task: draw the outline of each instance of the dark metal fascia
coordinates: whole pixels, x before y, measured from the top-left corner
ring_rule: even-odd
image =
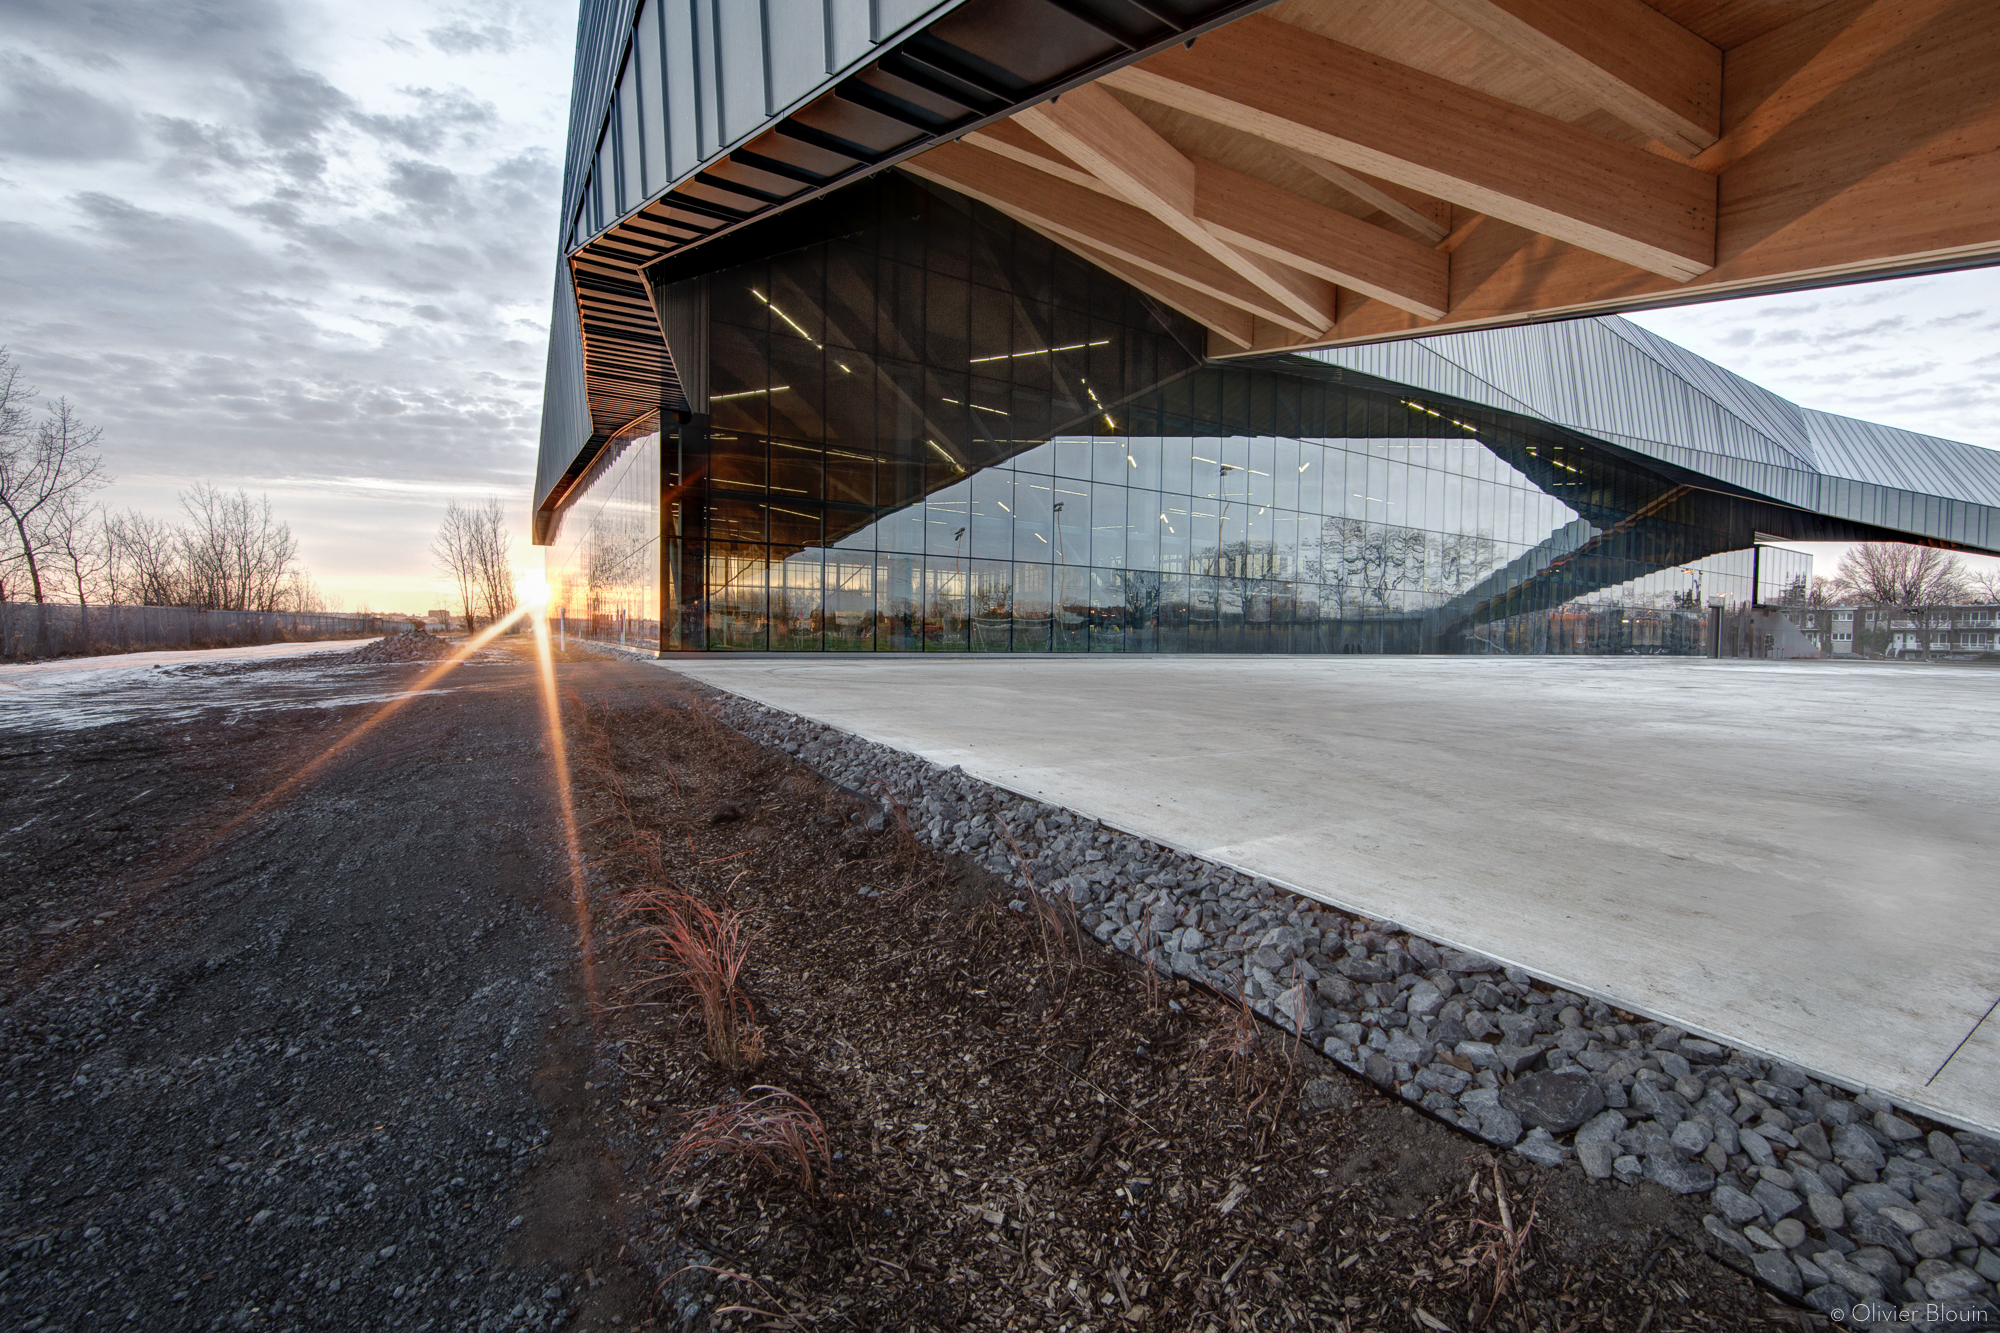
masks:
[[[833,90],[836,97],[927,134],[943,134],[966,120],[965,116],[947,119],[856,78],[844,81]]]
[[[814,187],[784,202],[753,213],[674,249],[678,254],[749,223],[796,206],[863,175],[895,165],[942,141],[955,138],[1010,115],[1020,108],[1092,82],[1112,70],[1129,65],[1272,5],[1277,0],[1232,0],[1197,23],[1174,29],[1159,39],[1134,46],[1108,32],[1104,36],[1128,49],[1092,62],[1056,80],[1018,91],[1005,91],[961,68],[944,69],[937,54],[913,55],[906,49],[926,38],[929,27],[914,34],[820,97],[840,97],[844,88],[896,56],[913,60],[1006,101],[945,130],[920,134],[911,142],[891,150],[872,150],[798,122],[795,114],[768,126],[765,130],[849,159],[858,165],[826,177],[740,148],[728,154],[730,160],[792,178]],[[670,189],[642,206],[678,207],[679,200]],[[1172,22],[1144,4],[1136,6],[1172,29]],[[571,253],[587,249],[598,237],[581,242]],[[1072,15],[1096,29],[1101,26],[1079,14]],[[903,77],[892,67],[883,71],[893,77]],[[1057,6],[1070,14],[1068,4]]]
[[[875,150],[797,121],[795,117],[788,117],[770,127],[770,132],[849,159],[867,167],[880,166],[898,150]],[[840,91],[837,87],[828,96],[837,96]],[[848,173],[844,173],[834,180],[844,179]]]

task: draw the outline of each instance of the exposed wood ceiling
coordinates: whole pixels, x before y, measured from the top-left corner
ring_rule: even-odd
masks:
[[[2000,260],[2000,4],[1979,0],[1286,0],[907,160],[903,168],[984,201],[1112,270],[1208,326],[1215,355],[1374,339]]]
[[[1115,39],[1086,25],[1062,61],[1002,88],[982,73],[1034,12],[1088,8],[1097,0],[994,1],[955,10],[909,50],[896,52],[572,251],[591,413],[604,437],[673,398],[674,371],[643,274],[651,266],[871,171],[899,165],[998,208],[1206,325],[1213,355],[1339,344],[2000,261],[2000,0],[1279,0],[1243,17],[1243,0],[1197,5],[1222,27],[1170,23],[1160,5],[1123,4],[1158,28]],[[1070,92],[1008,113],[1059,86]]]

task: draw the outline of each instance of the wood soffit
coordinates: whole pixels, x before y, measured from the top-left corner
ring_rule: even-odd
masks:
[[[985,202],[1207,326],[1214,355],[1347,343],[2000,262],[2000,5],[1988,0],[1283,0],[895,163]],[[845,172],[867,151],[890,160],[879,111],[849,102],[798,127],[779,127],[573,253],[594,418],[626,421],[658,405],[656,383],[668,361],[640,271],[662,257]]]

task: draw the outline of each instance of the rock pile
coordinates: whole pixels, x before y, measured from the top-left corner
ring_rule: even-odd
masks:
[[[420,632],[390,635],[373,641],[347,655],[351,662],[373,664],[437,661],[450,656],[455,649],[452,643],[443,638]]]
[[[2000,1143],[1977,1135],[1924,1129],[1876,1093],[1853,1094],[1784,1064],[1636,1017],[1480,956],[1438,946],[1391,923],[1352,917],[1227,868],[1191,857],[797,716],[720,695],[724,720],[853,790],[886,794],[885,816],[901,812],[926,847],[971,858],[1014,886],[1067,894],[1095,938],[1167,972],[1246,999],[1261,1016],[1312,1041],[1330,1058],[1485,1141],[1547,1168],[1571,1161],[1596,1180],[1655,1183],[1677,1193],[1709,1196],[1708,1232],[1772,1287],[1821,1311],[1840,1307],[1848,1320],[1949,1321],[1952,1327],[2000,1327],[1993,1296],[2000,1270]]]

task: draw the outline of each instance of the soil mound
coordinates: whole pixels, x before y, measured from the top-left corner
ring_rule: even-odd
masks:
[[[453,645],[444,639],[422,632],[393,635],[369,643],[349,654],[353,662],[369,664],[436,661],[450,656],[454,650]]]

